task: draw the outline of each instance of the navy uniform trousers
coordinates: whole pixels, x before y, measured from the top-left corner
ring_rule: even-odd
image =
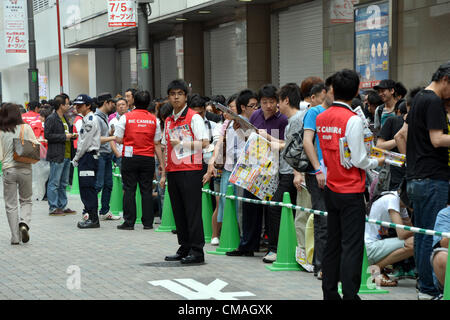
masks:
[[[98,165],[98,157],[96,151],[92,151],[85,154],[81,157],[78,163],[79,183],[80,192],[80,196],[84,206],[83,212],[89,214],[89,218],[94,222],[98,222],[98,200],[97,193],[95,188],[97,175]]]

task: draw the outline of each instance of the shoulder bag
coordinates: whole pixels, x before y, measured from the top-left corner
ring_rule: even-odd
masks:
[[[24,139],[24,125],[21,125],[20,134],[19,138],[13,138],[13,148],[14,152],[13,157],[15,161],[23,163],[32,164],[37,163],[40,159],[40,144]]]

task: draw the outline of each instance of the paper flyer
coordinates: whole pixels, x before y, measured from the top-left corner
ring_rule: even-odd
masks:
[[[252,133],[249,138],[233,170],[229,180],[230,182],[247,190],[260,199],[270,201],[272,198],[278,186],[278,179],[279,158],[278,153],[271,150],[269,141],[256,133]]]
[[[246,119],[243,117],[234,112],[229,108],[219,103],[215,102],[214,104],[216,108],[220,110],[228,115],[235,121],[240,125],[242,130],[253,130],[257,131],[258,129]]]
[[[174,149],[177,159],[181,159],[190,156],[194,154],[194,150],[190,148],[186,148],[182,146],[182,143],[188,141],[188,142],[192,142],[193,140],[192,135],[190,129],[188,125],[183,125],[185,126],[179,126],[169,130],[169,133],[170,139],[179,140],[180,140],[181,143],[175,146]]]

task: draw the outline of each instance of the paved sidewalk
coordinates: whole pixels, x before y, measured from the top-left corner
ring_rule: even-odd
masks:
[[[178,247],[176,235],[169,233],[159,233],[152,230],[143,230],[142,225],[136,225],[134,231],[117,230],[116,227],[122,220],[101,222],[101,229],[81,230],[75,226],[81,217],[82,204],[78,196],[69,196],[69,207],[78,211],[77,215],[58,217],[49,216],[47,202],[34,201],[29,243],[16,246],[10,245],[10,233],[4,209],[2,183],[0,178],[0,293],[0,299],[25,299],[29,300],[50,299],[113,299],[130,300],[155,299],[174,300],[203,297],[191,288],[198,288],[201,282],[204,286],[211,284],[208,289],[200,288],[201,293],[215,297],[235,297],[240,300],[322,300],[321,282],[312,275],[304,272],[271,272],[265,268],[266,264],[262,263],[263,252],[257,253],[256,257],[230,257],[205,254],[206,264],[199,266],[182,266],[178,263],[164,261],[164,256],[174,254]],[[415,281],[403,279],[396,288],[389,288],[390,294],[362,295],[363,300],[416,300]],[[224,293],[239,292],[235,295],[221,296],[220,290]],[[207,244],[204,250],[215,250],[216,247]],[[194,279],[190,283],[177,279]],[[170,280],[163,282],[155,281]]]

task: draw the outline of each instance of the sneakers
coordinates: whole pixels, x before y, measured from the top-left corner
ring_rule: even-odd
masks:
[[[220,245],[219,244],[219,238],[215,237],[213,239],[212,237],[211,244],[211,245],[216,246]]]
[[[155,217],[154,220],[154,224],[161,224],[161,218],[159,217]]]
[[[51,216],[65,216],[65,213],[60,209],[56,209],[52,211],[48,214]]]
[[[76,211],[69,209],[71,208],[65,208],[67,209],[63,210],[63,213],[66,214],[76,214]]]
[[[27,243],[28,242],[30,237],[29,236],[28,229],[25,225],[21,225],[19,228],[19,230],[21,235],[22,241],[23,243]]]
[[[89,219],[89,213],[83,213],[82,218],[84,221],[90,220]]]
[[[273,252],[274,251],[270,251],[264,256],[263,261],[265,263],[271,263],[275,262],[277,257],[277,253]]]
[[[425,293],[419,292],[418,295],[418,300],[440,300],[443,299],[439,296],[441,295],[437,296],[433,296]]]
[[[77,227],[81,229],[99,228],[100,228],[99,220],[95,221],[95,222],[89,219],[90,220],[83,220],[77,223]]]
[[[105,214],[99,214],[99,216],[100,220],[104,221],[107,220],[117,220],[121,219],[120,216],[116,216],[114,215],[110,212],[109,212]]]
[[[130,226],[124,223],[122,224],[117,226],[117,229],[122,230],[134,230],[134,226]]]
[[[405,272],[401,267],[396,270],[395,271],[392,275],[394,278],[395,279],[399,280],[406,279],[416,279],[417,277],[413,269],[410,270],[406,272]]]

